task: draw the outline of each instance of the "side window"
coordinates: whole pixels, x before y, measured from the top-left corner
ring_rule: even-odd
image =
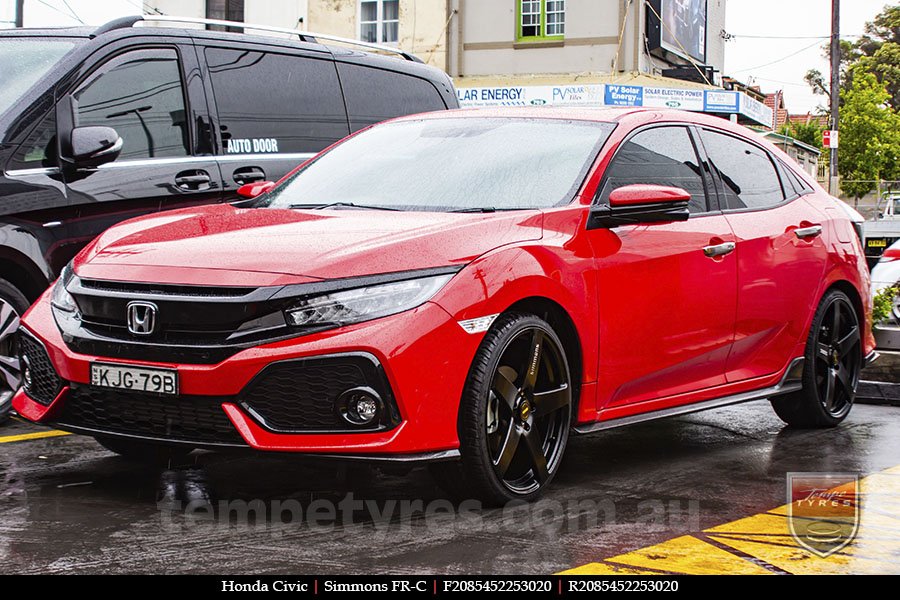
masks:
[[[121,55],[107,62],[84,84],[75,93],[77,126],[112,126],[123,140],[124,144],[119,160],[185,156],[189,154],[189,146],[184,95],[177,55],[174,50],[138,50]]]
[[[56,130],[56,111],[52,108],[22,143],[12,157],[8,165],[9,170],[20,169],[45,168],[58,166],[57,157]]]
[[[599,198],[601,204],[608,203],[609,194],[615,189],[632,184],[650,184],[679,187],[692,194],[688,209],[694,214],[708,211],[704,183],[696,151],[687,129],[683,127],[657,127],[639,132],[622,144],[608,168]]]
[[[782,179],[785,185],[785,190],[788,196],[792,197],[802,195],[812,191],[808,184],[807,184],[796,174],[794,170],[787,165],[783,163],[780,165],[783,176]]]
[[[318,152],[348,134],[348,126],[337,75],[333,61],[276,53],[229,49],[207,48],[205,52],[215,96],[224,154],[261,153],[303,153]]]
[[[429,81],[412,76],[385,70],[338,62],[338,68],[350,118],[351,131],[356,131],[372,124],[403,115],[446,109],[446,105],[436,89]]]
[[[756,146],[732,136],[703,129],[702,138],[712,169],[718,173],[723,185],[725,194],[725,208],[730,209],[758,209],[774,206],[783,202],[785,197],[776,168],[768,154]]]

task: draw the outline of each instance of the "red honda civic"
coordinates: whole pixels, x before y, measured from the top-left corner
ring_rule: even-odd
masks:
[[[533,108],[446,112],[408,117],[375,126],[334,145],[273,186],[256,184],[258,196],[242,203],[173,211],[115,225],[85,249],[23,319],[19,345],[24,383],[13,404],[24,418],[95,438],[108,449],[133,458],[179,454],[198,448],[240,448],[402,462],[429,461],[442,486],[493,503],[537,497],[558,471],[569,436],[756,399],[770,399],[777,414],[792,427],[831,427],[843,421],[852,407],[861,367],[874,357],[868,275],[860,240],[845,210],[785,154],[740,126],[718,118],[670,110]]]

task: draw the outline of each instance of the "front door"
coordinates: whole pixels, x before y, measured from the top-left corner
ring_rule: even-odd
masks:
[[[703,167],[689,127],[671,125],[640,130],[621,145],[606,172],[596,202],[606,203],[611,190],[630,184],[653,184],[681,187],[692,195],[689,221],[625,226],[593,232],[599,282],[600,312],[598,404],[610,418],[620,416],[615,409],[627,405],[627,412],[638,412],[640,404],[724,384],[725,365],[733,339],[736,304],[736,260],[731,250],[735,240],[726,218],[711,210],[708,188],[712,185]]]

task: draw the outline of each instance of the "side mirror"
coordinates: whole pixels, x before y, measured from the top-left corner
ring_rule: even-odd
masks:
[[[119,155],[123,146],[123,139],[119,137],[115,129],[109,127],[95,126],[85,126],[72,129],[71,134],[71,155],[63,159],[76,168],[90,168],[114,161]]]
[[[617,188],[609,194],[609,205],[600,205],[591,207],[588,229],[611,228],[621,225],[686,221],[690,216],[688,204],[692,196],[683,189],[675,187],[645,184],[634,184]]]
[[[265,181],[261,182],[255,182],[242,185],[237,190],[237,194],[243,198],[251,199],[259,196],[269,191],[275,187],[275,183],[270,181]]]

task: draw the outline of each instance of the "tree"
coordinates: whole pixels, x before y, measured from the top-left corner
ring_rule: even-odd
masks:
[[[816,120],[808,123],[796,122],[790,122],[784,125],[779,129],[779,133],[793,138],[806,144],[822,150],[822,133],[823,129]]]
[[[874,189],[876,180],[893,178],[900,175],[900,118],[889,106],[890,95],[874,74],[868,71],[863,64],[853,68],[851,87],[841,92],[843,104],[840,115],[840,146],[839,173],[842,179],[841,188],[846,194],[854,197],[856,201]]]

